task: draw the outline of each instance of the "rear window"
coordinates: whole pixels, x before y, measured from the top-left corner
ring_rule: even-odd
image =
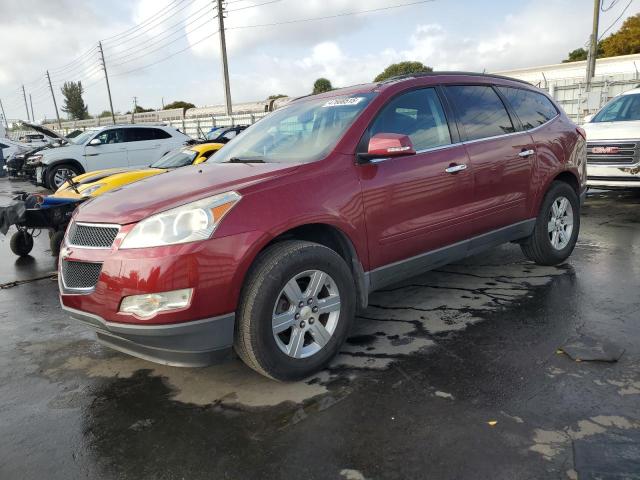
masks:
[[[517,88],[499,86],[498,89],[506,98],[508,102],[513,108],[516,114],[521,121],[525,130],[533,129],[545,123],[558,115],[556,108],[548,98],[542,94],[528,90]]]
[[[515,131],[514,127],[504,105],[496,92],[490,86],[474,85],[446,86],[447,96],[452,99],[460,123],[465,133],[465,140],[473,140],[507,134]]]
[[[125,130],[126,132],[126,142],[146,141],[151,140],[164,139],[172,136],[163,130],[154,128],[129,128]]]

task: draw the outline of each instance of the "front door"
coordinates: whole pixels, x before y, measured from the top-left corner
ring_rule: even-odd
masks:
[[[460,257],[464,255],[464,246],[442,249],[468,237],[468,210],[473,197],[473,176],[464,146],[453,143],[447,120],[437,92],[434,88],[423,88],[398,95],[381,110],[367,132],[365,139],[377,133],[395,133],[409,135],[417,154],[380,160],[363,165],[359,169],[370,249],[371,281],[374,288],[393,282],[411,272],[434,266],[433,261],[442,263],[444,257],[436,252],[433,257],[426,253],[441,250],[442,254]]]
[[[127,152],[125,146],[123,129],[119,128],[114,128],[103,131],[95,137],[102,142],[98,145],[86,145],[84,155],[87,166],[87,172],[91,171],[128,166]]]

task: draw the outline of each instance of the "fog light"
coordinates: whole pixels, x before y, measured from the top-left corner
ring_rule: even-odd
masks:
[[[133,314],[145,318],[153,316],[160,312],[173,310],[183,308],[189,304],[194,289],[182,289],[173,291],[140,295],[128,296],[123,299],[120,306],[120,312]]]

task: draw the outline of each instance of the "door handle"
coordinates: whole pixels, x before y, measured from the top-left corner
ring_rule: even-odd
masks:
[[[529,149],[527,150],[523,150],[517,155],[520,157],[525,158],[535,154],[535,151],[533,149]]]
[[[466,164],[454,164],[445,169],[446,174],[447,173],[454,174],[464,170],[468,167]]]

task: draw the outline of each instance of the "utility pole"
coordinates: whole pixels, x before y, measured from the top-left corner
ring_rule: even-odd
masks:
[[[231,116],[232,113],[232,104],[231,100],[229,76],[228,68],[224,21],[224,13],[223,0],[217,0],[217,15],[219,27],[219,34],[222,63],[223,73],[223,78],[225,93],[226,113]]]
[[[2,102],[0,99],[0,109],[2,112],[3,117],[5,125],[5,126],[7,129],[9,128],[7,119]]]
[[[32,96],[33,95],[29,94],[29,99],[31,110],[31,117],[33,122],[35,122],[35,117],[33,107]]]
[[[135,96],[134,95],[133,100],[134,106],[132,110],[131,121],[132,124],[135,123],[135,116],[137,109],[137,97]]]
[[[591,83],[595,73],[597,53],[598,53],[598,39],[599,17],[601,5],[601,0],[594,0],[593,22],[588,55],[587,60],[586,83],[586,91],[589,92],[591,88]]]
[[[102,46],[101,41],[99,41],[98,45],[101,58],[101,64],[104,72],[106,83],[107,88],[110,107],[112,119],[113,124],[115,124],[115,117],[113,108],[112,99],[109,82],[105,59],[104,58],[104,54]]]
[[[56,100],[52,86],[51,80],[50,77],[48,70],[47,69],[46,74],[47,78],[54,105],[57,120],[59,129],[62,129]]]
[[[22,89],[23,97],[25,104],[25,105],[27,116],[28,121],[30,121],[29,114],[29,110],[27,102],[25,90],[24,85],[22,85]]]

